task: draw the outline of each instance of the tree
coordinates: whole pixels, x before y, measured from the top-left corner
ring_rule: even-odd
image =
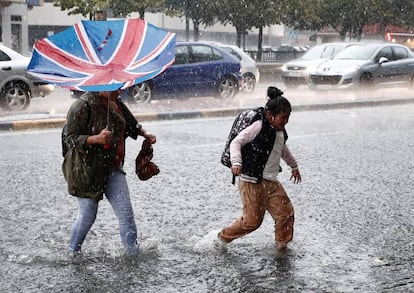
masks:
[[[144,19],[145,15],[145,11],[150,8],[155,9],[155,6],[159,10],[164,10],[165,0],[142,0],[138,1],[134,0],[109,0],[109,8],[111,8],[115,16],[120,16],[125,17],[129,14],[133,12],[138,12],[140,19]]]
[[[239,0],[223,0],[216,3],[215,9],[217,9],[216,14],[219,20],[223,25],[230,24],[236,28],[236,42],[238,47],[242,47],[242,40],[245,45],[245,36],[247,32],[255,26],[255,19],[258,11],[256,5],[259,1]]]
[[[317,30],[322,27],[322,23],[320,15],[321,5],[321,0],[309,0],[305,1],[297,0],[280,0],[277,7],[280,18],[281,23],[292,28],[300,30]]]
[[[107,7],[108,4],[106,0],[54,0],[54,6],[59,7],[62,11],[67,10],[69,10],[68,15],[76,14],[80,14],[85,17],[90,17],[88,18],[93,19],[93,13],[97,10],[103,9]]]
[[[262,51],[263,35],[263,28],[275,24],[280,24],[279,3],[272,0],[260,0],[258,1],[254,1],[256,9],[255,12],[258,14],[253,18],[255,19],[254,23],[254,27],[258,28],[259,31],[258,36],[257,49],[258,47],[258,55],[256,59],[261,60]]]
[[[208,0],[200,0],[196,1],[188,0],[168,0],[166,5],[168,10],[167,14],[181,17],[185,17],[186,23],[187,41],[189,34],[189,20],[191,20],[193,24],[193,39],[198,42],[200,33],[199,32],[200,25],[203,24],[207,27],[214,23],[215,15],[215,3]]]
[[[384,36],[386,28],[389,25],[393,25],[409,29],[413,27],[414,23],[414,1],[398,0],[391,0],[385,1],[381,0],[377,0],[375,4],[375,9],[373,9],[372,17],[370,21],[371,24],[380,24],[380,32]]]
[[[364,25],[369,23],[371,17],[372,5],[375,0],[358,1],[354,0],[338,0],[334,1],[326,0],[321,0],[321,11],[320,17],[324,26],[329,26],[339,32],[341,39],[345,40],[347,33],[352,38],[360,39],[362,34]]]

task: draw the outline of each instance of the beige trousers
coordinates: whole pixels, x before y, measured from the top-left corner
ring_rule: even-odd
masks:
[[[269,181],[264,179],[259,183],[250,183],[239,180],[239,189],[241,198],[243,205],[243,211],[242,216],[220,232],[220,236],[222,240],[228,243],[249,233],[259,228],[262,223],[266,210],[271,215],[275,223],[275,241],[281,244],[285,244],[292,240],[293,236],[294,216],[294,210],[289,198],[280,182]]]

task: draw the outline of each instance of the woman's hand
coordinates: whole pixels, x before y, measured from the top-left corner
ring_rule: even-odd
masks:
[[[151,134],[148,134],[144,136],[151,144],[155,144],[156,142],[156,136]]]
[[[112,132],[106,128],[105,128],[101,130],[99,134],[93,135],[88,137],[86,142],[87,142],[88,145],[99,144],[106,145],[104,144],[109,144],[111,141],[112,136]]]
[[[141,129],[141,130],[140,134],[152,144],[155,144],[156,142],[156,136],[152,134],[147,132],[147,131],[142,128]]]

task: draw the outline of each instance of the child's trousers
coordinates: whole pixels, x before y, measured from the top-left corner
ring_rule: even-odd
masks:
[[[243,205],[243,212],[241,217],[220,232],[220,236],[222,240],[228,243],[235,239],[239,238],[259,228],[262,223],[266,210],[270,213],[275,223],[275,241],[281,244],[285,244],[292,240],[293,236],[294,216],[294,210],[289,198],[280,182],[276,181],[271,181],[263,179],[260,183],[252,183],[239,180],[239,189]]]

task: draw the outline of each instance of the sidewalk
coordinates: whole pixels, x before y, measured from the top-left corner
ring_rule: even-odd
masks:
[[[164,100],[154,101],[149,104],[128,104],[129,107],[139,121],[147,121],[200,118],[205,117],[215,117],[234,116],[244,109],[260,106],[266,104],[266,89],[271,84],[264,83],[257,86],[254,94],[240,94],[233,100],[223,100],[212,98],[197,98]],[[414,95],[410,89],[385,89],[368,92],[349,93],[339,92],[319,92],[309,91],[306,87],[293,90],[287,90],[284,94],[291,102],[293,111],[325,110],[358,107],[365,107],[414,103]],[[18,114],[14,113],[0,117],[0,131],[21,130],[53,128],[59,128],[63,126],[67,110],[73,101],[63,89],[59,89],[50,99],[33,100],[29,108],[31,112]],[[53,102],[59,105],[52,106]]]

